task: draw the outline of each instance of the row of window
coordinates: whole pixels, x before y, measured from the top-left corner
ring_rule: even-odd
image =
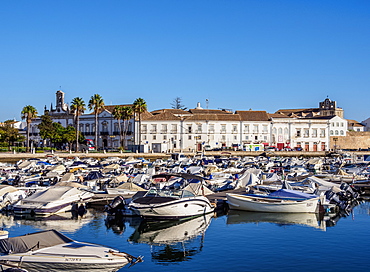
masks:
[[[306,128],[302,130],[303,129],[298,128],[297,130],[296,128],[296,137],[303,137],[307,138],[310,137],[310,129]],[[318,137],[318,129],[312,129],[311,133],[311,137],[315,138]],[[320,137],[325,137],[326,133],[326,129],[320,129]],[[302,134],[303,131],[303,136]]]

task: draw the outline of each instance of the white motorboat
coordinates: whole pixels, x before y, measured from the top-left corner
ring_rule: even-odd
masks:
[[[261,212],[293,213],[313,213],[318,212],[318,209],[320,201],[323,201],[323,197],[296,192],[294,196],[290,196],[272,195],[284,191],[293,191],[289,190],[281,189],[276,192],[269,195],[256,195],[246,194],[244,195],[229,193],[226,194],[228,204],[231,209],[244,210],[248,211]]]
[[[152,187],[143,197],[134,198],[129,205],[129,208],[136,214],[145,218],[166,219],[176,219],[199,216],[213,212],[214,207],[210,202],[208,198],[202,195],[197,195],[196,192],[192,192],[184,189],[164,189],[160,190]],[[173,176],[180,176],[186,179],[196,179],[201,182],[204,178],[193,175],[182,173],[166,173],[166,174],[153,175],[153,179],[162,177],[168,179],[169,179]]]
[[[95,244],[75,241],[54,230],[48,230],[11,238],[4,239],[0,240],[0,263],[5,265],[16,266],[32,271],[72,271],[76,272],[89,271],[115,271],[124,266],[130,263],[132,264],[141,261],[141,257],[136,258],[128,254],[108,247]]]
[[[0,209],[3,209],[10,205],[11,205],[26,197],[27,196],[26,192],[15,187],[10,185],[0,185]]]
[[[81,204],[92,198],[94,194],[82,188],[78,188],[71,186],[60,186],[54,185],[45,190],[37,192],[26,198],[21,200],[13,206],[13,213],[18,214],[48,215],[63,212],[72,209],[72,205]]]

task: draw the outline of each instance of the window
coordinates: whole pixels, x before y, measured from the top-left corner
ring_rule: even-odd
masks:
[[[222,124],[224,125],[221,125],[221,133],[226,133],[226,125]]]
[[[249,133],[249,125],[244,125],[244,133]]]
[[[234,140],[237,140],[237,136],[235,134],[234,136]]]
[[[341,137],[342,136],[344,135],[344,131],[342,129],[340,132]],[[360,131],[360,129],[357,130]]]
[[[144,124],[142,126],[142,133],[147,133],[147,126],[148,125]]]
[[[102,132],[108,132],[108,123],[107,122],[103,122],[102,125]]]
[[[223,134],[221,138],[223,142],[224,141],[226,140],[226,136],[224,135]]]
[[[177,125],[176,124],[172,124],[171,133],[177,133]]]
[[[249,136],[245,136],[245,140],[249,140]]]
[[[189,134],[192,133],[192,125],[188,125],[188,129],[187,129]]]
[[[158,125],[154,124],[153,123],[151,133],[157,133],[157,126]]]
[[[153,140],[156,140],[156,135],[153,135]]]
[[[210,124],[212,125],[209,125],[209,133],[214,133],[215,127],[214,129],[214,124]]]
[[[313,129],[312,132],[312,137],[317,137],[317,129]]]
[[[320,136],[321,137],[325,137],[325,129],[321,129]]]
[[[203,125],[199,124],[197,126],[197,131],[198,133],[202,133],[202,126]]]
[[[167,140],[167,135],[163,135],[163,140]]]
[[[147,138],[146,134],[145,136],[144,134],[142,137],[143,140],[146,140]]]
[[[188,140],[191,140],[192,139],[191,135],[188,135]]]
[[[298,129],[296,131],[296,137],[301,137],[301,131],[302,130]]]
[[[236,133],[237,131],[237,125],[233,125],[233,133]]]
[[[309,137],[309,129],[304,129],[304,137],[307,137],[305,138]]]
[[[268,133],[268,126],[267,125],[263,125],[262,128],[262,132],[264,133]]]
[[[167,124],[162,124],[162,128],[161,133],[167,133]]]
[[[334,134],[332,129],[331,131],[330,129],[330,135],[333,135]]]
[[[258,133],[258,125],[253,125],[253,133]]]
[[[339,134],[338,130],[335,130],[335,135],[339,135]]]

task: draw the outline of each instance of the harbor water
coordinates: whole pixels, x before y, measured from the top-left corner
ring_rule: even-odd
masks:
[[[367,260],[370,252],[370,202],[362,202],[348,214],[343,216],[319,218],[314,214],[277,214],[253,213],[234,210],[222,215],[201,217],[181,222],[146,222],[136,218],[116,219],[108,220],[104,212],[90,208],[86,214],[72,219],[68,213],[44,219],[34,218],[17,218],[10,215],[1,215],[1,227],[9,232],[9,238],[46,229],[55,229],[76,240],[101,244],[115,248],[135,256],[143,256],[144,261],[131,267],[125,266],[118,271],[171,271],[285,271],[369,271]]]

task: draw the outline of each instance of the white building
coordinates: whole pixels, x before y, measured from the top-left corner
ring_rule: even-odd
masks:
[[[329,150],[330,142],[330,136],[345,136],[347,129],[347,121],[339,116],[322,116],[318,114],[307,117],[295,116],[291,117],[282,113],[270,114],[264,111],[234,111],[202,109],[198,103],[197,108],[186,111],[171,109],[165,109],[154,111],[141,120],[141,142],[149,145],[149,149],[155,152],[164,152],[170,150],[184,150],[201,151],[205,148],[207,149],[232,148],[242,150],[250,150],[262,146],[273,146],[281,150],[285,148],[301,148],[306,151],[322,151]]]
[[[150,112],[146,112],[141,115],[141,131],[139,132],[138,122],[133,119],[126,122],[121,121],[121,126],[127,128],[127,135],[125,140],[126,146],[142,145],[145,150],[156,152],[165,152],[177,150],[200,151],[214,149],[257,150],[265,146],[273,146],[280,150],[287,148],[294,148],[309,151],[322,151],[329,150],[331,136],[346,136],[348,125],[347,120],[343,119],[343,110],[336,107],[336,102],[327,99],[319,103],[319,108],[278,110],[276,113],[270,114],[265,111],[240,111],[205,109],[201,108],[199,102],[196,108],[187,110],[175,109],[163,109]],[[115,105],[108,105],[99,114],[99,137],[95,140],[95,117],[93,113],[84,114],[80,116],[80,131],[86,138],[94,140],[100,147],[117,149],[120,145],[118,121],[112,115]],[[45,109],[55,122],[59,122],[62,126],[74,125],[75,119],[64,99],[63,91],[56,91],[56,106],[51,105],[50,110]],[[31,126],[31,138],[36,143],[42,142],[37,126],[40,122],[39,117]]]
[[[95,139],[95,116],[93,112],[92,113],[82,114],[79,118],[79,130],[86,139],[92,139],[96,144],[96,146],[104,148],[118,148],[120,145],[118,120],[113,117],[112,113],[116,105],[106,105],[103,110],[102,109],[98,115],[99,129],[98,139]],[[54,122],[57,122],[66,128],[68,125],[75,126],[75,116],[70,110],[69,106],[64,99],[64,92],[60,91],[56,91],[56,106],[51,105],[48,111],[45,106],[44,112],[49,114]],[[37,145],[42,145],[42,140],[39,134],[38,124],[40,124],[41,120],[40,118],[36,118],[31,124],[30,133],[32,141]],[[125,122],[121,120],[122,128],[126,128],[126,139],[124,140],[127,145],[132,145],[133,143],[134,122],[132,118],[131,120]],[[128,104],[120,105],[121,106],[132,106]]]

